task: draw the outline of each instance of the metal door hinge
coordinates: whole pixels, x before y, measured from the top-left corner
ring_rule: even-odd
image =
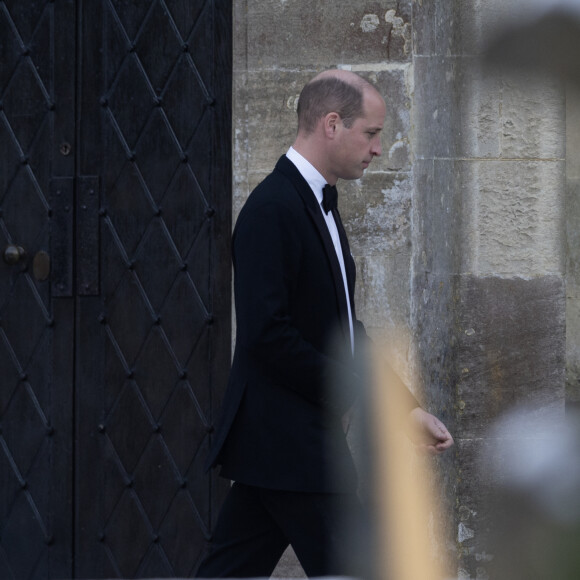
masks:
[[[53,297],[72,297],[75,291],[74,284],[76,276],[76,294],[82,296],[93,296],[99,294],[99,178],[95,176],[82,176],[76,179],[76,212],[75,208],[75,180],[71,177],[53,178],[50,183],[51,230],[50,235],[50,269],[51,289]]]
[[[73,297],[73,249],[74,213],[73,209],[74,195],[74,181],[72,177],[52,178],[50,184],[50,201],[51,217],[50,240],[51,272],[51,292],[53,297]]]
[[[78,178],[77,199],[76,239],[77,245],[77,294],[81,296],[94,296],[99,295],[99,176],[82,176]]]

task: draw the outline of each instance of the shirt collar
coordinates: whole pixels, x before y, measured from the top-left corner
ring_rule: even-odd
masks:
[[[326,179],[320,173],[312,164],[292,147],[291,146],[285,156],[294,164],[303,177],[309,184],[318,201],[321,205],[323,198],[322,189],[327,183]]]

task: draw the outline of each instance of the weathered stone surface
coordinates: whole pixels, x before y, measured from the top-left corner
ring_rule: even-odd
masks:
[[[233,40],[232,63],[234,78],[237,74],[247,72],[248,38],[248,11],[247,0],[234,0],[232,3],[233,24],[232,28]],[[236,90],[233,90],[234,101],[235,103]]]
[[[367,172],[362,179],[350,182],[340,181],[338,185],[339,191],[339,210],[348,234],[352,253],[356,256],[374,255],[386,252],[399,252],[408,249],[410,240],[410,219],[412,184],[409,174],[403,173],[375,173]]]
[[[492,420],[514,405],[523,404],[558,415],[562,414],[564,399],[565,338],[565,305],[564,282],[561,276],[550,276],[531,279],[501,279],[492,277],[480,278],[462,276],[460,280],[460,302],[457,306],[456,339],[458,381],[455,386],[456,390],[457,436],[464,438],[483,437]]]
[[[446,2],[431,2],[420,0],[414,4],[413,15],[413,21],[414,27],[413,34],[415,54],[419,56],[450,56],[465,53],[464,29],[458,24],[465,19],[467,12],[480,12],[473,9],[473,2],[462,0],[453,0]]]
[[[563,272],[564,268],[564,164],[560,161],[524,161],[439,160],[417,160],[415,164],[414,233],[418,249],[417,267],[430,271],[470,272],[482,275],[531,276]]]
[[[421,303],[421,309],[414,310],[413,316],[425,387],[424,396],[427,408],[437,413],[453,433],[456,444],[453,450],[439,459],[437,474],[444,513],[453,514],[453,518],[447,521],[448,552],[457,558],[459,578],[483,577],[493,555],[485,531],[489,529],[495,515],[491,510],[491,475],[479,469],[478,458],[483,448],[492,449],[498,443],[489,438],[489,429],[500,415],[517,405],[525,405],[536,410],[535,417],[561,423],[564,413],[564,353],[565,349],[564,290],[563,278],[556,276],[539,277],[531,280],[424,273],[416,276],[414,283],[415,304]]]
[[[410,252],[402,252],[392,255],[363,257],[357,261],[357,273],[359,281],[356,294],[357,316],[364,322],[368,332],[377,337],[387,335],[402,327],[407,329],[409,322],[409,306],[408,302],[410,279],[409,275],[410,261]],[[403,345],[408,348],[408,344]]]
[[[458,109],[458,96],[453,92],[454,64],[457,59],[442,57],[424,57],[416,56],[414,60],[414,70],[415,80],[414,85],[413,120],[415,127],[414,138],[414,150],[417,158],[451,157],[460,146],[460,128],[455,121]]]
[[[483,71],[477,59],[470,57],[455,57],[437,56],[435,57],[416,57],[414,62],[415,70],[415,99],[413,105],[413,117],[416,130],[416,156],[425,158],[442,157],[459,157],[490,158],[499,156],[501,149],[501,115],[502,99],[501,86],[498,76]]]
[[[322,0],[307,4],[285,0],[246,0],[247,20],[249,24],[247,32],[247,65],[250,70],[273,67],[290,68],[328,67],[342,63],[409,61],[412,53],[411,40],[411,0],[362,0],[355,2],[344,0]]]
[[[424,158],[442,157],[539,159],[563,159],[565,150],[565,97],[561,85],[554,80],[507,76],[502,77],[483,67],[478,59],[471,57],[436,56],[432,57],[415,57],[415,99],[413,105],[413,116],[417,136],[416,155]]]
[[[566,268],[566,289],[567,303],[566,307],[567,359],[566,398],[568,403],[580,406],[580,225],[580,87],[568,86],[566,98],[566,239],[567,245]]]
[[[395,328],[408,327],[409,319],[409,307],[408,302],[410,278],[410,236],[411,182],[407,173],[367,173],[362,179],[355,182],[341,182],[339,207],[349,238],[352,252],[357,262],[357,290],[356,295],[357,315],[365,324],[369,333],[376,337],[390,335]]]
[[[580,182],[580,86],[574,85],[568,85],[566,93],[566,162],[566,171],[567,179],[572,180],[576,182]]]
[[[564,163],[560,161],[475,161],[458,163],[461,174],[460,186],[464,198],[463,227],[464,265],[467,270],[481,275],[530,276],[553,273],[562,273],[564,269]]]
[[[234,147],[235,172],[270,172],[281,154],[285,153],[294,140],[297,126],[296,107],[299,94],[305,83],[316,74],[316,71],[289,72],[280,70],[267,70],[236,75],[234,82],[235,98]]]
[[[412,234],[415,259],[415,272],[442,273],[455,273],[464,271],[462,262],[463,258],[463,201],[460,177],[461,161],[447,160],[431,160],[417,159],[414,167],[413,225]]]
[[[371,171],[381,170],[388,171],[409,171],[411,167],[411,121],[410,117],[411,101],[411,96],[413,88],[412,67],[406,65],[400,68],[365,72],[360,70],[360,74],[374,84],[385,99],[387,110],[384,128],[382,132],[382,155],[374,160],[370,168]]]
[[[512,405],[523,403],[549,409],[561,409],[564,401],[565,332],[564,289],[563,279],[557,275],[529,279],[421,274],[414,278],[415,307],[419,302],[422,308],[412,312],[425,383],[425,395],[430,407],[449,419],[449,426],[459,438],[481,437],[495,417]]]
[[[479,459],[498,443],[485,438],[475,439],[462,439],[456,438],[455,464],[453,470],[455,476],[454,489],[456,502],[452,509],[455,514],[455,520],[450,533],[450,551],[455,552],[457,559],[457,578],[464,580],[479,578],[491,578],[489,570],[494,560],[494,554],[491,548],[489,532],[493,525],[493,513],[491,508],[493,497],[492,476],[489,470],[483,468]]]
[[[413,28],[414,51],[417,55],[429,56],[480,55],[486,48],[496,33],[521,18],[521,14],[530,10],[526,0],[511,0],[507,3],[503,0],[488,0],[482,2],[471,0],[447,0],[443,2],[436,2],[425,0],[417,0],[413,7]]]
[[[502,81],[501,117],[502,127],[502,157],[524,159],[563,159],[565,155],[565,94],[562,83],[548,78],[539,78],[533,75],[504,75]]]
[[[443,273],[420,271],[414,270],[412,289],[411,320],[415,344],[417,372],[421,378],[422,396],[428,410],[436,414],[447,426],[452,434],[456,433],[456,414],[455,407],[457,394],[456,389],[459,378],[457,359],[456,309],[460,303],[459,277]]]
[[[566,402],[580,407],[580,298],[568,296],[566,303]]]

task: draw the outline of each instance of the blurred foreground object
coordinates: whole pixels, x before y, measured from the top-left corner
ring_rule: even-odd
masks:
[[[517,70],[534,70],[540,73],[556,75],[562,79],[580,85],[580,0],[571,0],[549,1],[549,0],[523,2],[521,17],[496,35],[489,45],[485,59],[488,64],[492,66]]]
[[[497,444],[490,447],[481,455],[480,471],[482,479],[490,479],[492,487],[491,524],[488,550],[493,554],[492,579],[497,580],[577,580],[580,575],[580,414],[571,413],[565,422],[558,425],[540,418],[536,411],[524,408],[511,411],[495,423],[489,438]]]
[[[369,405],[370,434],[371,440],[372,481],[371,488],[374,520],[375,580],[443,580],[450,577],[441,551],[436,548],[442,536],[440,528],[441,516],[431,494],[432,479],[429,473],[429,454],[416,450],[404,431],[409,424],[409,414],[404,401],[396,396],[401,390],[392,386],[401,380],[386,362],[382,353],[376,350],[373,357],[374,369]]]

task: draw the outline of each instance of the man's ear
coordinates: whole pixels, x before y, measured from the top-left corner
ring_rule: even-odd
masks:
[[[333,112],[326,114],[323,120],[323,124],[325,133],[328,139],[332,139],[335,137],[338,127],[341,122],[340,114]]]

